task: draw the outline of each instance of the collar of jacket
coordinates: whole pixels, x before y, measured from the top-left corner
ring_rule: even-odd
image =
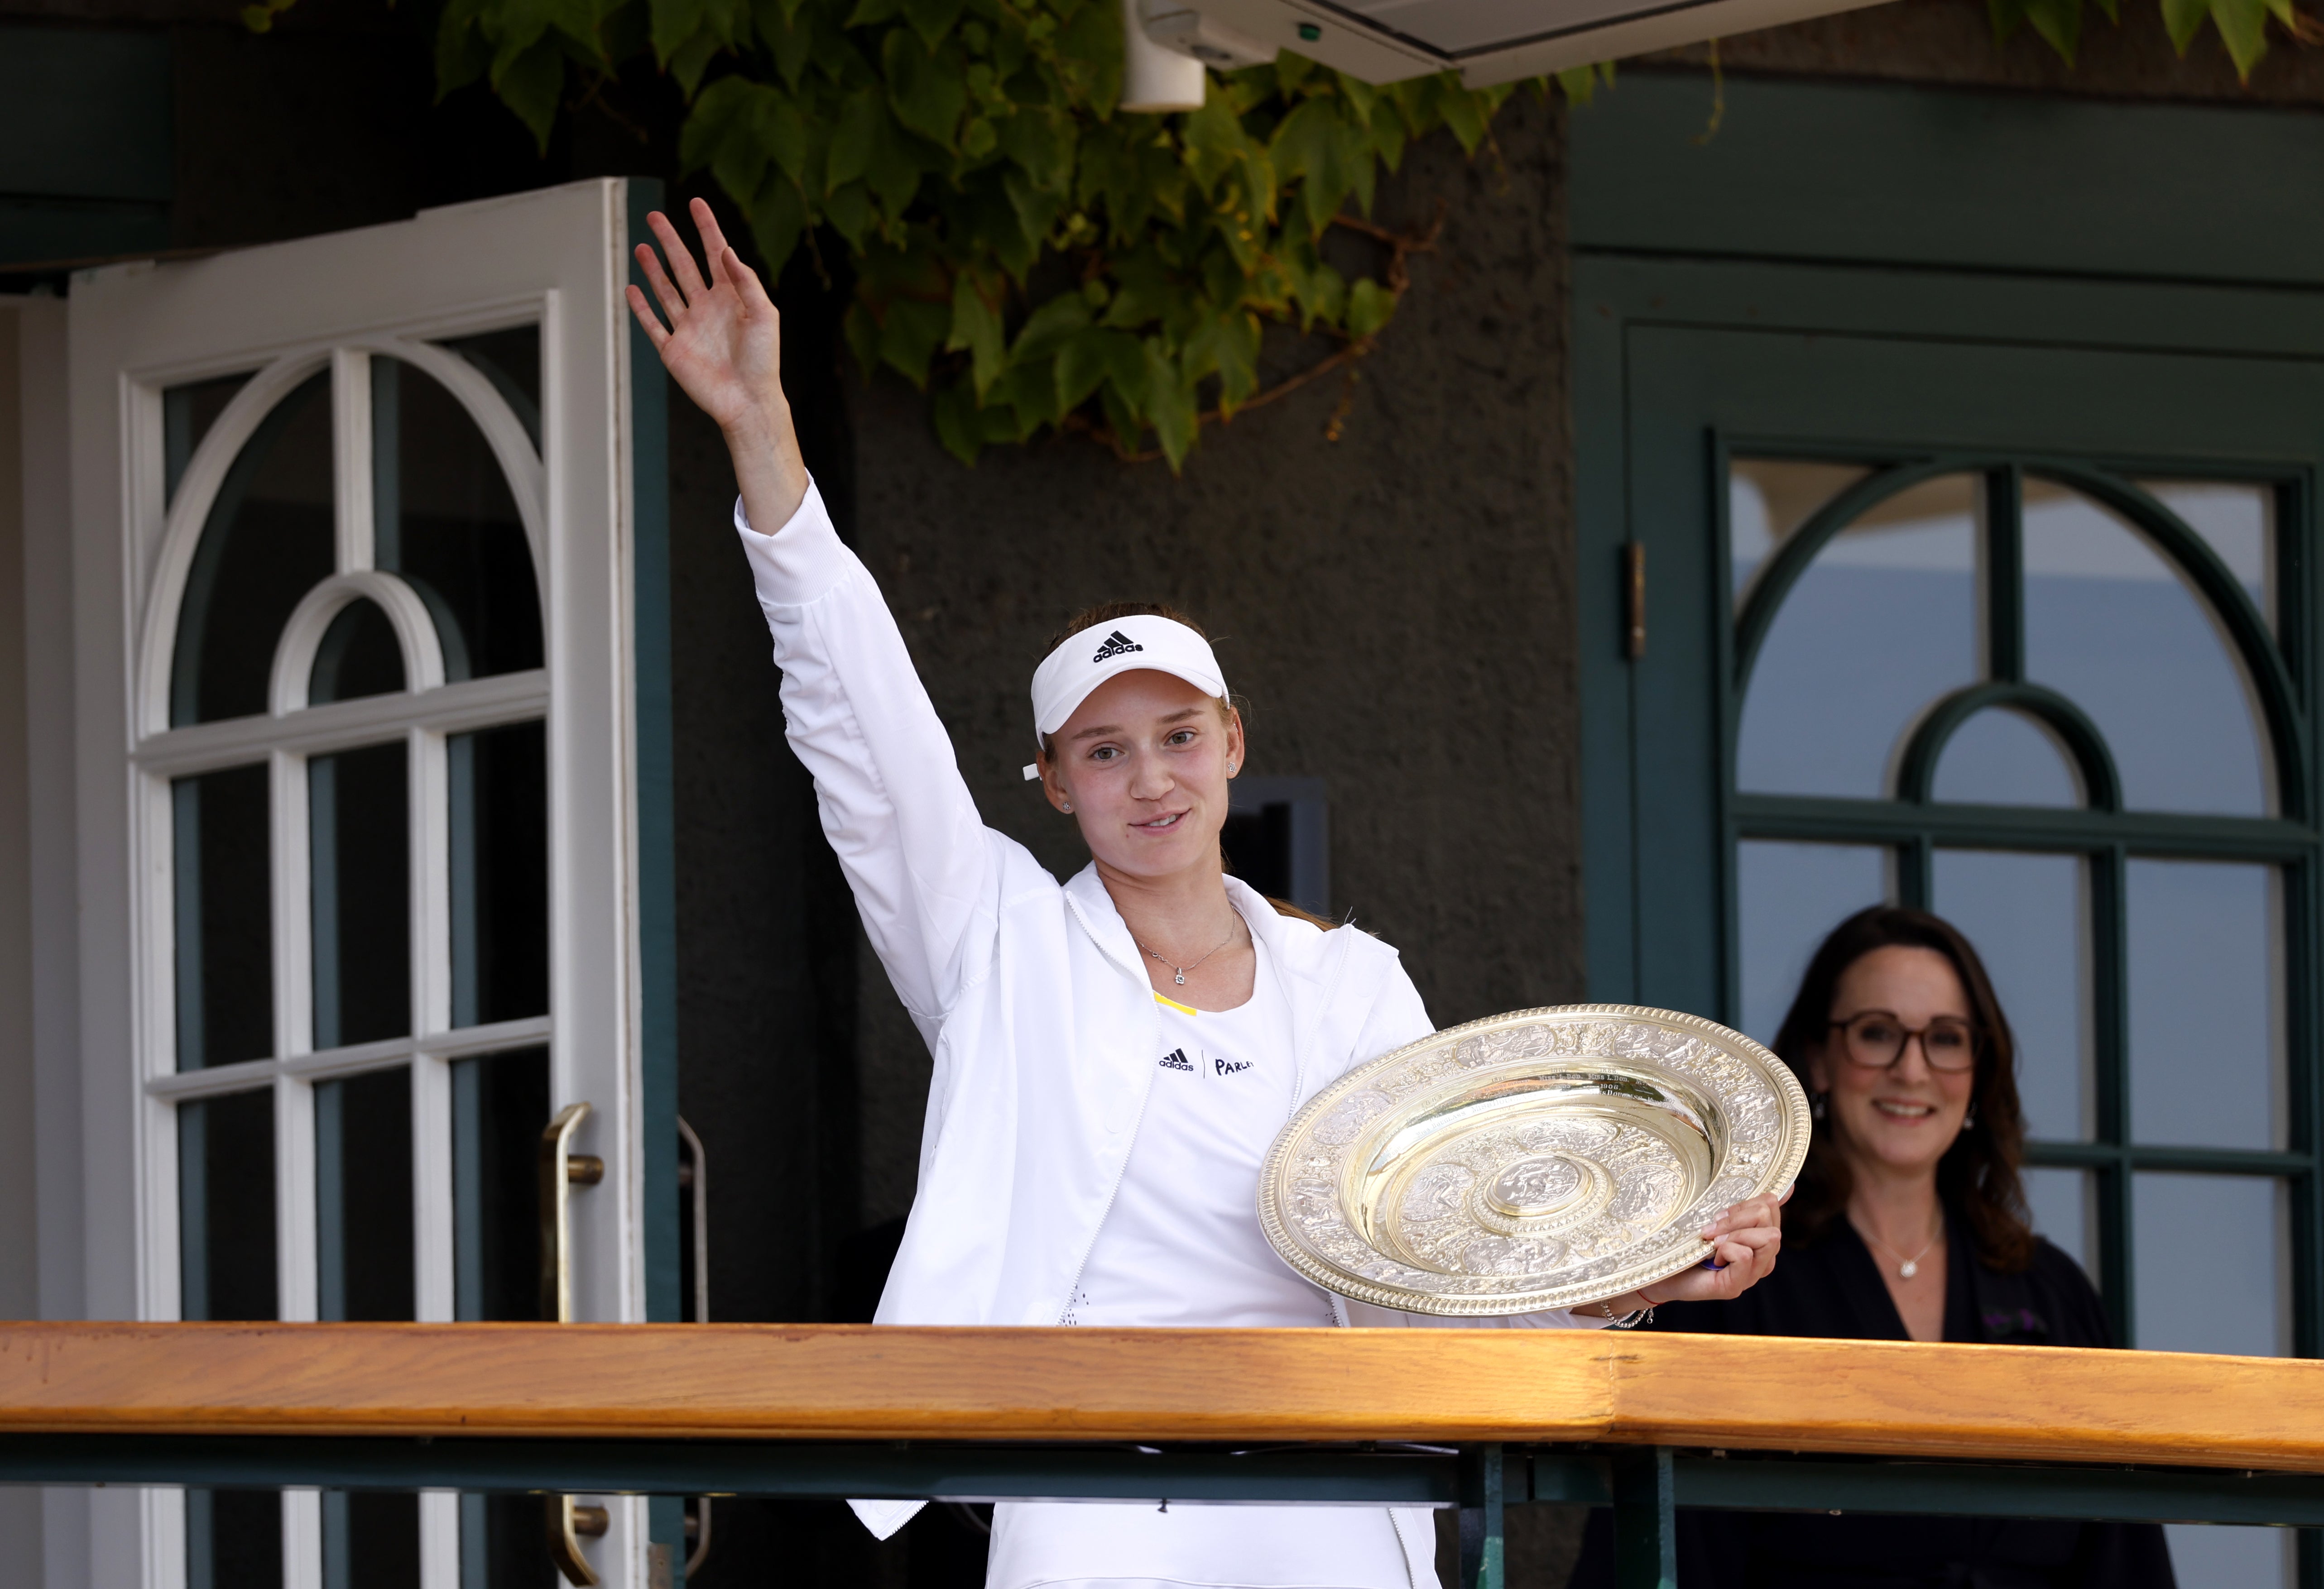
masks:
[[[1328,1008],[1352,958],[1369,950],[1391,960],[1395,952],[1351,925],[1326,932],[1277,913],[1268,900],[1234,876],[1222,877],[1230,901],[1264,947],[1281,980],[1287,1006],[1296,1013]],[[1092,861],[1065,885],[1069,909],[1099,948],[1142,987],[1152,987],[1145,960]],[[1316,1033],[1313,1022],[1295,1022],[1296,1099],[1304,1103],[1308,1095]]]

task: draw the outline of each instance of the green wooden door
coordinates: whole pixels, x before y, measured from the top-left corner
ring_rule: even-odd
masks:
[[[1770,1038],[1817,941],[1853,909],[1884,900],[1932,907],[1965,927],[1992,966],[2021,1042],[2035,1225],[2089,1267],[2126,1341],[2169,1349],[2312,1355],[2319,1349],[2318,879],[2315,480],[2324,455],[2324,318],[2309,295],[1599,256],[1577,267],[1586,804],[1593,997],[1692,1010]],[[2282,1537],[2199,1529],[2174,1541],[2190,1585],[2280,1559]],[[1644,611],[1630,610],[1630,556],[1644,556]]]

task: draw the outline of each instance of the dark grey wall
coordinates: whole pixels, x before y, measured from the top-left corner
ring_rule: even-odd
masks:
[[[1164,601],[1193,611],[1213,633],[1231,686],[1249,697],[1252,773],[1323,776],[1329,783],[1335,907],[1398,946],[1440,1024],[1582,995],[1562,227],[1561,109],[1526,95],[1503,115],[1497,148],[1469,161],[1444,134],[1418,144],[1377,207],[1384,224],[1424,226],[1445,206],[1438,251],[1415,259],[1413,289],[1351,390],[1334,376],[1204,434],[1180,479],[1158,463],[1129,466],[1078,438],[994,451],[967,470],[936,446],[916,392],[889,378],[848,386],[855,435],[858,548],[886,591],[985,816],[1065,876],[1087,860],[1074,831],[1020,777],[1031,747],[1026,684],[1058,625],[1082,604],[1115,598]],[[900,1214],[909,1200],[928,1061],[867,952],[861,1020],[865,1219]],[[1341,440],[1326,440],[1326,424],[1346,400]]]

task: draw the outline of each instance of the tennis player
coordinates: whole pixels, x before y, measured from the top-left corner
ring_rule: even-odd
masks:
[[[1370,935],[1278,906],[1222,871],[1220,833],[1247,740],[1212,647],[1195,626],[1159,607],[1111,606],[1072,622],[1031,679],[1035,758],[1028,769],[1053,806],[1076,822],[1093,860],[1062,886],[1023,847],[984,825],[879,588],[838,537],[802,459],[779,378],[777,309],[697,198],[702,267],[660,214],[637,259],[660,311],[633,285],[628,301],[673,378],[723,429],[741,486],[736,522],[774,642],[789,742],[814,777],[824,829],[848,877],[869,938],[935,1058],[915,1203],[876,1318],[884,1324],[1152,1327],[1489,1326],[1552,1328],[1601,1327],[1668,1300],[1733,1298],[1770,1271],[1781,1240],[1773,1200],[1740,1203],[1704,1231],[1720,1263],[1587,1308],[1498,1319],[1444,1319],[1389,1312],[1326,1295],[1280,1262],[1262,1236],[1255,1208],[1259,1168],[1272,1140],[1300,1103],[1350,1069],[1434,1030],[1395,950]],[[1436,1589],[1429,1514],[1420,1509],[1021,1503],[996,1507],[987,1587],[1203,1585],[1252,1589]],[[919,1503],[864,1501],[855,1510],[882,1538],[902,1526]]]

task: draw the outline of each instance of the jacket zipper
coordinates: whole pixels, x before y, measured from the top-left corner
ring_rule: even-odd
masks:
[[[1079,1284],[1103,1225],[1118,1198],[1120,1188],[1126,1177],[1127,1165],[1153,1087],[1153,1076],[1149,1073],[1121,1153],[1120,1162],[1098,1221],[1093,1225],[1071,1282],[1059,1318],[1061,1327],[1074,1309],[1079,1294]]]
[[[1153,1070],[1149,1068],[1145,1071],[1146,1080],[1140,1091],[1139,1102],[1122,1148],[1120,1161],[1099,1218],[1092,1227],[1081,1258],[1078,1262],[1058,1316],[1058,1324],[1062,1327],[1067,1315],[1074,1309],[1086,1266],[1104,1223],[1119,1196],[1120,1188],[1126,1177],[1127,1167],[1154,1083]],[[1094,942],[1098,935],[1091,929],[1079,904],[1067,894],[1067,904]],[[1157,1045],[1150,1042],[1148,1046],[1150,1052]],[[1158,1019],[1157,1015],[1155,1033],[1158,1035]],[[1151,987],[1145,989],[1149,995],[1149,1009]]]

